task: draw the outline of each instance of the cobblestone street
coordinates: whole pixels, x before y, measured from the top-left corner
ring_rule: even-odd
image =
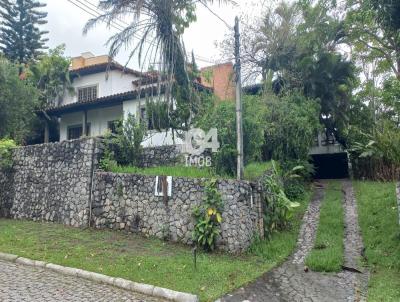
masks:
[[[306,256],[312,249],[318,228],[320,205],[324,195],[324,185],[317,184],[313,198],[304,216],[295,253],[282,265],[268,272],[250,284],[236,291],[221,298],[219,302],[267,302],[335,302],[344,301],[353,302],[364,301],[368,279],[368,272],[358,273],[348,271],[332,274],[304,271],[304,261]],[[358,226],[356,204],[351,182],[345,179],[342,184],[345,218],[345,236],[344,240],[345,250],[345,265],[353,269],[361,270],[357,265],[357,259],[361,256],[362,242]]]
[[[68,301],[94,301],[92,302],[107,301],[157,302],[166,301],[157,298],[144,296],[144,295],[123,290],[115,287],[78,278],[62,275],[46,270],[38,269],[28,266],[21,265],[9,262],[0,261],[0,302],[46,302],[55,301],[59,302]]]

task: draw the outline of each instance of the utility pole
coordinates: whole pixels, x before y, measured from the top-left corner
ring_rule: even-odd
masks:
[[[235,21],[235,25],[234,30],[235,34],[235,70],[236,92],[236,119],[237,141],[237,179],[240,180],[243,178],[243,173],[244,169],[243,164],[243,135],[242,114],[242,110],[241,89],[242,91],[241,82],[241,72],[240,49],[240,42],[239,23],[239,19],[236,15]]]

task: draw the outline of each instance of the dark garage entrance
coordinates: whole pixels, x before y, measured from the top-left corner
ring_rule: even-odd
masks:
[[[342,153],[324,154],[316,154],[311,156],[315,169],[315,173],[314,178],[319,179],[344,178],[349,177],[348,164],[348,160],[347,153],[343,152]]]

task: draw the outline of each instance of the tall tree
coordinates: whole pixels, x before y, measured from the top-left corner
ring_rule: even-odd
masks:
[[[363,1],[348,0],[348,8],[346,21],[350,44],[359,54],[362,53],[364,57],[368,57],[370,61],[376,60],[378,63],[378,70],[380,73],[391,72],[400,80],[400,10],[400,1],[396,0],[361,0]]]
[[[99,0],[99,8],[105,13],[93,19],[89,20],[84,29],[84,33],[103,21],[110,25],[119,20],[126,20],[130,23],[121,31],[117,33],[108,40],[110,48],[109,54],[113,58],[122,48],[129,49],[130,58],[138,55],[140,66],[157,63],[160,74],[164,75],[165,97],[170,102],[170,110],[174,110],[169,115],[175,129],[188,128],[192,115],[191,115],[193,95],[187,70],[187,58],[182,40],[182,36],[185,30],[196,18],[196,5],[201,4],[206,5],[214,0],[201,0],[197,1],[187,0]],[[218,0],[218,2],[233,2],[230,0]],[[176,102],[172,107],[172,100]]]
[[[47,13],[38,10],[46,5],[36,0],[0,0],[1,9],[0,10],[0,16],[2,20],[0,24],[0,49],[8,59],[14,62],[23,63],[25,64],[33,60],[37,59],[42,52],[48,39],[43,37],[47,32],[40,29],[40,26],[47,23],[46,19]]]
[[[14,139],[19,143],[26,143],[26,137],[31,134],[32,126],[36,118],[34,111],[38,101],[38,91],[29,81],[20,79],[17,66],[6,59],[0,56],[0,138],[7,137]]]

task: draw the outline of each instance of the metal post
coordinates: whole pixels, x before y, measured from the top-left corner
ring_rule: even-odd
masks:
[[[234,29],[235,33],[235,70],[236,92],[236,119],[237,141],[237,179],[240,180],[243,178],[243,173],[244,169],[243,164],[243,137],[242,114],[241,85],[241,72],[240,49],[240,44],[239,23],[239,19],[237,16],[235,19],[235,25]]]

